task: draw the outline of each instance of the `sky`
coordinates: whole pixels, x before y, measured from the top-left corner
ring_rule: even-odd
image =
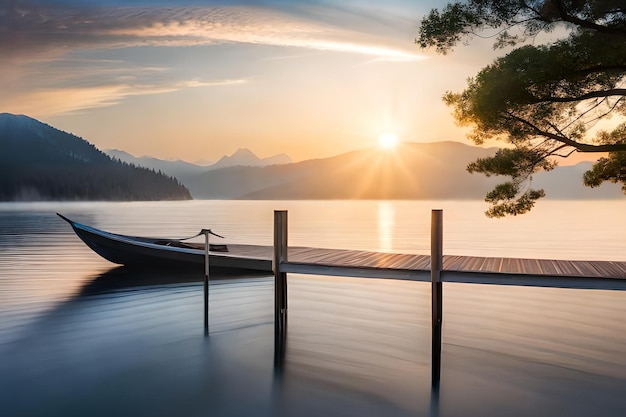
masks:
[[[262,158],[284,153],[296,161],[331,156],[376,145],[379,135],[393,132],[401,141],[424,142],[452,140],[470,143],[440,98],[447,91],[462,91],[468,79],[503,51],[492,51],[492,41],[475,40],[445,56],[421,49],[414,43],[420,19],[433,7],[441,7],[444,2],[407,0],[204,1],[196,0],[54,0],[40,1],[0,0],[0,112],[28,115],[91,142],[100,149],[119,149],[135,155],[192,161],[213,161],[246,147]]]

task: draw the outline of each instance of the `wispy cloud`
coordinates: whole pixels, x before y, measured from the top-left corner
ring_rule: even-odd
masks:
[[[210,81],[190,80],[179,84],[184,87],[188,87],[192,88],[197,87],[212,87],[217,86],[238,85],[245,84],[250,81],[246,79],[226,79],[228,80]]]
[[[58,88],[32,89],[21,92],[19,100],[8,96],[0,97],[0,109],[7,108],[13,113],[35,115],[39,117],[78,112],[82,110],[109,106],[117,104],[127,97],[175,92],[183,88],[209,87],[245,84],[249,80],[242,79],[238,80],[205,81],[191,80],[168,85],[162,84],[151,85],[131,83],[124,83],[95,86],[78,86]]]
[[[167,68],[145,67],[131,67],[123,60],[105,61],[85,58],[82,63],[74,60],[79,52],[119,50],[123,48],[146,47],[171,47],[241,43],[301,48],[305,50],[324,51],[362,55],[373,61],[412,62],[423,58],[408,47],[400,46],[392,40],[318,21],[311,21],[302,16],[279,11],[252,7],[169,8],[159,7],[81,7],[67,8],[53,2],[42,4],[11,1],[0,3],[0,54],[4,63],[0,68],[0,84],[5,92],[0,100],[0,110],[12,110],[6,106],[19,107],[20,102],[38,103],[39,110],[28,113],[46,115],[86,108],[113,105],[129,95],[157,94],[184,88],[235,85],[248,82],[244,79],[226,80],[195,77],[173,79]],[[67,94],[66,104],[54,103],[62,94]]]
[[[118,48],[142,46],[185,46],[231,42],[287,46],[361,54],[373,57],[412,61],[422,57],[407,48],[399,48],[371,35],[332,26],[273,10],[247,7],[191,8],[111,8],[107,9],[79,8],[70,10],[54,8],[19,7],[5,8],[0,8],[0,23],[7,29],[0,31],[0,50],[10,55],[24,51],[77,48]]]

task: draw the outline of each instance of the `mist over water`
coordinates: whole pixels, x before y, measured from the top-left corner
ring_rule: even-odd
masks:
[[[485,219],[481,202],[345,201],[196,201],[145,203],[0,203],[0,402],[3,415],[42,416],[139,416],[276,416],[428,416],[626,416],[626,291],[510,287],[445,283],[441,390],[437,399],[430,391],[430,285],[426,283],[289,274],[289,309],[285,361],[281,372],[274,369],[273,278],[268,276],[212,276],[210,291],[210,337],[204,337],[202,273],[157,271],[137,272],[110,264],[90,251],[55,213],[113,232],[164,237],[190,236],[205,226],[227,237],[226,243],[272,244],[273,209],[289,209],[289,243],[298,245],[429,254],[430,209],[444,208],[444,254],[580,259],[626,260],[624,202],[543,202],[529,215],[500,221]]]

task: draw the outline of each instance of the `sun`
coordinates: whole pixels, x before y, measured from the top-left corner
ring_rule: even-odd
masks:
[[[398,142],[398,140],[397,136],[393,133],[386,132],[388,133],[386,133],[381,134],[378,138],[379,146],[383,149],[387,150],[391,150],[395,148]]]

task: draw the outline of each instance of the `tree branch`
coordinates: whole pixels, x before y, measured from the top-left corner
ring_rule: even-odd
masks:
[[[542,97],[536,97],[536,101],[533,101],[533,103],[553,102],[565,103],[581,101],[593,98],[603,98],[615,96],[626,96],[626,89],[622,88],[616,88],[607,90],[590,92],[576,97],[556,97],[552,96]]]
[[[615,102],[607,111],[602,114],[597,115],[596,117],[585,122],[586,126],[593,126],[598,122],[606,117],[612,112],[616,109],[619,104],[624,98],[622,97],[615,101]],[[595,108],[592,108],[588,110],[591,111]],[[600,102],[598,105],[599,106]]]
[[[572,23],[586,29],[592,29],[600,32],[613,34],[621,36],[626,36],[626,32],[622,29],[609,27],[598,24],[592,21],[581,19],[575,16],[569,15],[565,10],[561,1],[557,0],[553,0],[552,2],[556,7],[558,11],[561,18],[566,22]]]
[[[606,73],[610,71],[619,71],[623,72],[626,71],[626,65],[622,64],[616,64],[612,65],[598,65],[579,70],[573,72],[575,73],[584,76],[596,73]]]
[[[563,158],[567,158],[573,154],[574,152],[578,152],[577,151],[576,149],[573,149],[564,155],[553,153],[550,154],[550,156],[553,156]],[[562,145],[565,147],[567,147],[567,145]],[[555,151],[556,153],[556,150]]]
[[[579,151],[587,153],[612,152],[626,151],[626,143],[605,144],[595,145],[578,142],[567,137],[555,134],[541,129],[532,123],[509,112],[506,112],[512,119],[529,127],[536,135],[549,138],[577,149]]]
[[[591,106],[589,108],[582,112],[576,117],[563,127],[563,129],[567,129],[576,123],[577,123],[590,113],[593,112],[609,99],[605,97],[601,100],[597,101]],[[599,118],[604,117],[613,111],[615,106],[606,111],[603,115],[599,116]],[[585,122],[583,119],[584,125],[595,124],[596,120],[597,119],[593,119]],[[622,98],[615,101],[618,103]]]

